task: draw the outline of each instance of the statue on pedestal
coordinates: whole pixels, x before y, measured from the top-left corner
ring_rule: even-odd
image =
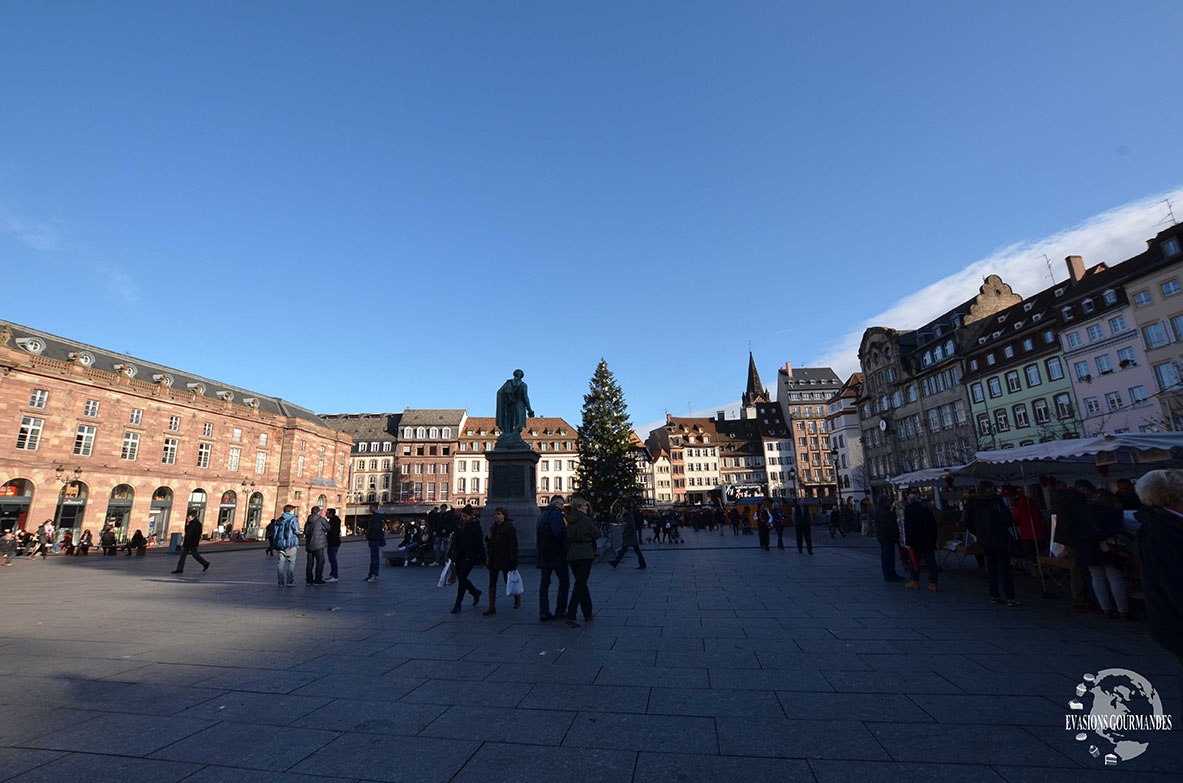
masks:
[[[533,417],[534,413],[529,402],[527,385],[523,380],[524,372],[518,368],[513,374],[513,378],[507,380],[498,391],[496,402],[496,424],[501,432],[497,442],[497,447],[527,447],[519,432],[526,427],[528,417]]]

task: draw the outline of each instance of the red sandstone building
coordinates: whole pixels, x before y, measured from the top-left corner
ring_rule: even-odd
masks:
[[[64,529],[99,531],[110,523],[121,540],[137,529],[163,543],[170,533],[182,532],[186,511],[196,511],[210,535],[220,528],[255,535],[290,502],[303,514],[314,505],[344,505],[351,437],[331,429],[312,412],[289,402],[0,320],[0,420],[9,431],[0,435],[0,528],[32,528],[48,518]]]

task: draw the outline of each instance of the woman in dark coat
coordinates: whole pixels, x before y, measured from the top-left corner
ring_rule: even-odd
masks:
[[[465,593],[470,593],[473,597],[473,606],[477,605],[482,594],[469,580],[469,574],[475,566],[485,564],[486,560],[484,543],[479,522],[473,518],[472,506],[466,506],[460,513],[460,524],[453,537],[448,556],[454,563],[457,588],[457,597],[451,613],[459,613]]]
[[[88,556],[89,551],[93,544],[92,532],[88,529],[84,531],[79,540],[77,554],[83,556]]]
[[[141,530],[137,529],[132,537],[126,545],[127,551],[127,557],[131,556],[134,549],[137,557],[145,555],[147,542]]]
[[[1183,470],[1158,470],[1146,474],[1137,481],[1137,493],[1144,506],[1134,514],[1141,525],[1135,537],[1141,565],[1146,617],[1153,638],[1164,648],[1177,657],[1183,675]],[[1183,692],[1183,677],[1179,685]]]
[[[1088,499],[1071,521],[1074,528],[1078,543],[1075,561],[1077,565],[1088,568],[1096,597],[1107,618],[1113,619],[1115,607],[1124,619],[1131,619],[1122,568],[1123,564],[1115,549],[1104,543],[1122,532],[1124,526],[1121,505],[1114,495],[1106,490],[1099,490]]]
[[[757,507],[754,512],[756,519],[758,530],[758,539],[760,548],[765,551],[770,551],[770,538],[769,513],[765,508]]]
[[[499,507],[494,510],[492,525],[486,540],[488,552],[489,586],[488,591],[488,607],[483,615],[494,615],[497,591],[497,578],[500,573],[504,582],[508,582],[508,572],[518,570],[518,543],[516,529],[509,517],[506,509]],[[521,595],[514,595],[513,609],[520,608]]]

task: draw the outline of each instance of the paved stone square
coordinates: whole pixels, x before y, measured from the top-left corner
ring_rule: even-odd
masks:
[[[874,542],[858,537],[832,540],[818,527],[816,555],[756,550],[754,537],[688,532],[685,545],[646,546],[649,569],[638,571],[631,554],[617,570],[598,564],[591,575],[596,620],[576,630],[537,622],[536,572],[526,569],[527,594],[519,611],[503,599],[491,618],[466,603],[463,614],[450,615],[453,590],[436,588],[437,569],[385,568],[378,584],[363,584],[367,547],[354,541],[341,548],[342,582],[317,588],[302,584],[302,555],[295,589],[275,588],[274,563],[259,549],[210,552],[208,573],[191,564],[183,577],[170,576],[170,557],[22,561],[0,572],[3,606],[0,660],[0,780],[237,783],[520,781],[849,781],[1177,781],[1183,762],[1178,732],[1162,733],[1145,754],[1117,769],[1104,769],[1064,727],[1065,708],[1082,674],[1118,666],[1149,677],[1174,715],[1179,714],[1179,666],[1150,640],[1144,625],[1071,614],[1065,600],[1041,600],[1035,580],[1019,580],[1021,608],[990,606],[978,571],[945,571],[940,594],[882,582]]]

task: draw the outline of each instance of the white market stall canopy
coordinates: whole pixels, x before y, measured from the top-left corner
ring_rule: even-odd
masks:
[[[1113,477],[1136,476],[1151,469],[1183,465],[1183,432],[1129,433],[1060,440],[1009,449],[977,452],[973,461],[965,465],[916,471],[889,478],[889,482],[898,487],[943,485],[951,475],[956,484],[967,484],[980,479],[1012,479],[1042,473],[1055,473],[1058,478],[1066,479],[1095,475],[1098,466],[1107,466],[1114,471]]]

